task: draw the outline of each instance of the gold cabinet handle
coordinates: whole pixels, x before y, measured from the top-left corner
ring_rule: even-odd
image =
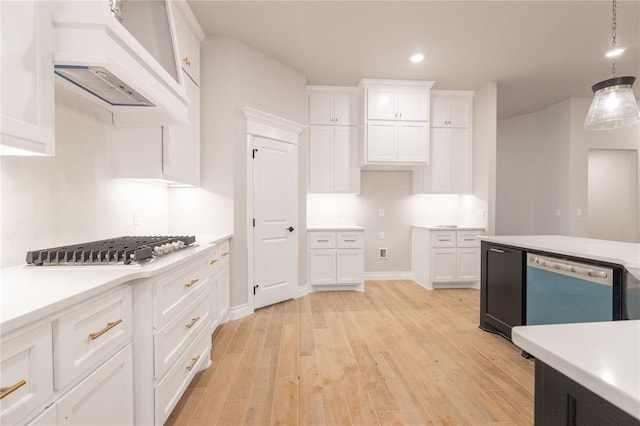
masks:
[[[190,67],[191,63],[189,58],[187,57],[183,58],[183,60],[184,64],[188,67]]]
[[[122,323],[122,319],[112,322],[108,322],[105,328],[97,332],[89,334],[89,339],[94,340],[98,338],[119,324]]]
[[[184,283],[184,287],[189,288],[196,284],[198,281],[199,283],[199,279],[192,279],[192,280],[185,284]]]
[[[27,383],[26,380],[22,380],[8,388],[0,388],[1,393],[0,394],[0,400],[4,398],[23,386]]]
[[[190,365],[186,367],[186,370],[190,372],[194,367],[195,365],[198,361],[200,357],[200,355],[196,356],[197,357],[192,358],[192,361]]]
[[[222,253],[222,256],[225,257],[229,255],[229,252],[226,252]]]
[[[219,260],[213,259],[215,260],[211,260],[210,263],[211,266],[215,265],[218,261]]]
[[[189,329],[193,327],[198,320],[199,322],[200,316],[196,316],[198,317],[193,318],[189,324],[185,325],[185,327]]]

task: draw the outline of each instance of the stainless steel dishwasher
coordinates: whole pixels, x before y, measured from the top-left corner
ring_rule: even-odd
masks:
[[[621,281],[623,269],[615,265],[605,266],[595,263],[584,263],[565,259],[527,253],[526,315],[526,325],[607,321],[623,319]]]

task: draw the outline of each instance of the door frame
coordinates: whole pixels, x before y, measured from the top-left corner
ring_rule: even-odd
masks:
[[[242,111],[246,119],[246,147],[247,197],[246,201],[247,211],[247,276],[248,280],[247,291],[247,299],[250,312],[254,313],[255,305],[253,294],[254,262],[254,249],[253,226],[252,220],[254,216],[253,201],[253,139],[257,136],[299,146],[299,135],[307,126],[250,107],[243,107]],[[299,215],[298,205],[296,205],[295,217]]]

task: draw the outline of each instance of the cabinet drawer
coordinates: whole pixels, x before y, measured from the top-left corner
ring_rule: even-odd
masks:
[[[178,358],[202,328],[208,328],[208,323],[210,319],[209,306],[208,291],[205,290],[199,294],[197,299],[182,312],[154,335],[155,373],[155,377],[159,379],[163,376],[170,367]]]
[[[482,234],[478,231],[458,231],[457,236],[457,247],[480,247],[480,240],[476,237]]]
[[[189,347],[182,354],[166,375],[155,387],[155,406],[156,414],[155,416],[156,424],[163,424],[166,420],[180,399],[186,388],[193,378],[194,375],[201,369],[204,364],[208,363],[211,347],[210,343],[211,341],[208,335],[208,330],[203,330]]]
[[[194,300],[194,295],[201,288],[209,285],[207,279],[209,275],[208,265],[211,256],[192,262],[176,271],[158,280],[153,287],[153,317],[154,327],[157,329],[161,328],[168,320],[172,318],[185,307]]]
[[[441,248],[452,247],[456,247],[457,240],[455,231],[440,231],[436,232],[431,232],[431,247]]]
[[[228,240],[221,242],[219,246],[220,268],[224,266],[229,263],[230,259],[230,242],[231,241]]]
[[[51,324],[46,324],[7,341],[3,339],[1,347],[0,370],[0,384],[2,397],[0,401],[0,424],[15,424],[43,404],[53,393],[53,369]]]
[[[336,241],[336,236],[334,232],[313,232],[309,234],[309,247],[313,249],[320,248],[318,249],[335,248]]]
[[[82,306],[61,317],[54,325],[54,357],[55,385],[56,389],[61,389],[79,376],[87,373],[99,365],[130,339],[132,335],[132,300],[130,287],[125,287],[106,296],[90,300],[81,304]]]
[[[337,248],[342,249],[355,248],[353,249],[362,248],[362,232],[341,232],[337,234]]]
[[[58,401],[56,402],[58,425],[75,425],[79,426],[100,424],[111,425],[130,425],[134,424],[133,393],[132,343],[131,343],[103,364]]]

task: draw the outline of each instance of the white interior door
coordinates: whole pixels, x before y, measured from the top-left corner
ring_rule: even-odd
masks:
[[[257,308],[293,298],[297,287],[298,271],[297,202],[298,182],[297,145],[255,136],[252,141],[255,155],[253,162],[253,207],[255,222],[253,239],[254,243],[254,288],[255,292],[254,307]]]

